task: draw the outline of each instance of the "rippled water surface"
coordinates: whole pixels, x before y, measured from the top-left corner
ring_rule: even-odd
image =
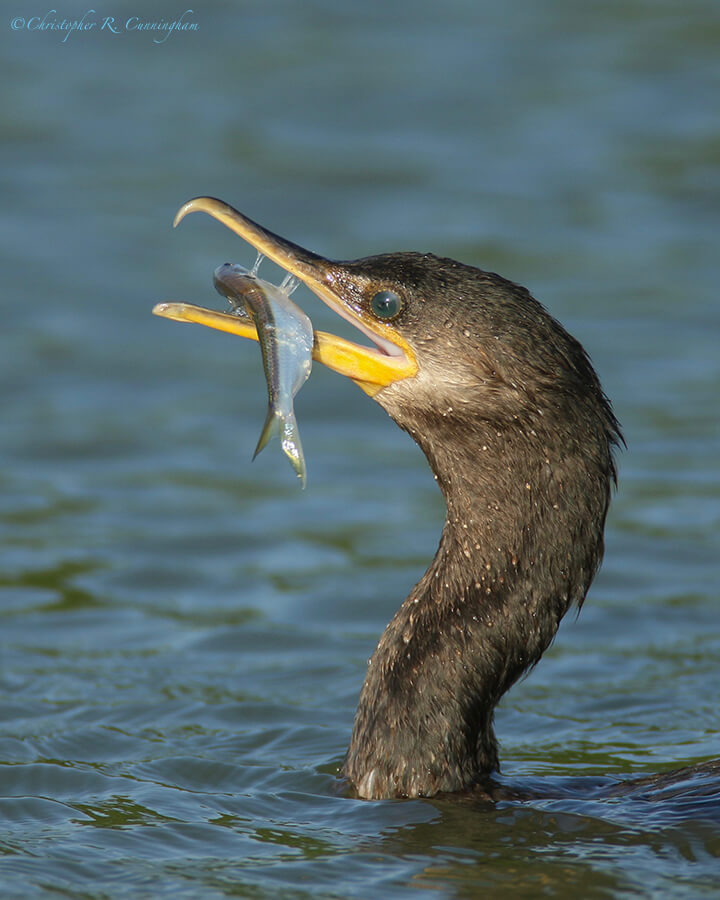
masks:
[[[625,781],[720,757],[718,726],[720,502],[720,318],[717,253],[720,201],[720,27],[713,2],[505,5],[497,3],[209,3],[190,17],[199,27],[155,45],[149,32],[44,33],[0,26],[5,89],[2,109],[0,530],[0,880],[3,897],[123,898],[138,897],[716,897],[720,875],[720,774],[710,766],[653,787],[623,788]],[[170,230],[176,207],[196,194],[219,195],[274,230],[329,256],[351,257],[405,247],[453,256],[527,284],[589,349],[626,432],[618,492],[608,522],[606,560],[579,618],[567,621],[540,666],[505,698],[497,715],[507,799],[367,802],[350,799],[337,779],[366,662],[385,623],[430,560],[442,523],[443,505],[421,454],[373,402],[345,380],[318,367],[296,403],[308,465],[308,489],[301,492],[276,445],[249,463],[266,408],[258,348],[238,339],[153,318],[151,305],[164,298],[214,304],[211,270],[224,260],[252,263],[253,253],[217,223],[197,216]],[[294,295],[321,329],[337,328],[332,316],[303,288]],[[121,22],[142,10],[120,0],[112,12]]]

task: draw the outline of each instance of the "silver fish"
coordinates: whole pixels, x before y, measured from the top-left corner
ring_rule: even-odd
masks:
[[[251,271],[238,264],[225,263],[214,271],[214,284],[217,290],[229,300],[238,315],[250,315],[257,329],[268,390],[268,413],[253,458],[262,450],[273,436],[280,433],[282,447],[304,488],[306,481],[306,468],[292,401],[311,373],[314,335],[311,321],[303,311],[290,300],[290,293],[298,282],[288,277],[279,287],[256,276],[259,259]]]

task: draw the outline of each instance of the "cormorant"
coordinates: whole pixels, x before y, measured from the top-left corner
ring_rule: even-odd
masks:
[[[602,558],[604,524],[616,471],[612,451],[622,440],[619,425],[584,348],[523,287],[493,273],[428,253],[398,252],[341,262],[325,259],[271,233],[217,199],[197,197],[180,208],[175,225],[191,210],[208,212],[297,278],[374,343],[372,349],[317,331],[313,358],[356,381],[420,445],[446,500],[446,519],[436,557],[384,631],[367,669],[343,772],[361,798],[426,796],[469,789],[499,765],[492,715],[501,696],[538,660],[552,641],[565,611],[582,603]],[[184,304],[157,305],[158,314],[256,338],[254,327],[241,318]]]

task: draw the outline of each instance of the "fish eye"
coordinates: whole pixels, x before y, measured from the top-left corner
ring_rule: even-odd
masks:
[[[388,290],[383,290],[376,293],[372,298],[370,302],[371,309],[375,316],[381,319],[390,319],[396,316],[402,310],[403,302],[399,295],[392,291]]]

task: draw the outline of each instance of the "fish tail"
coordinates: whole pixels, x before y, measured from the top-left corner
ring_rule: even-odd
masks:
[[[282,448],[297,475],[300,479],[302,488],[306,487],[306,469],[303,451],[296,419],[294,412],[290,412],[287,416],[281,415],[269,404],[266,419],[253,456],[253,460],[259,454],[273,437],[280,435]]]

